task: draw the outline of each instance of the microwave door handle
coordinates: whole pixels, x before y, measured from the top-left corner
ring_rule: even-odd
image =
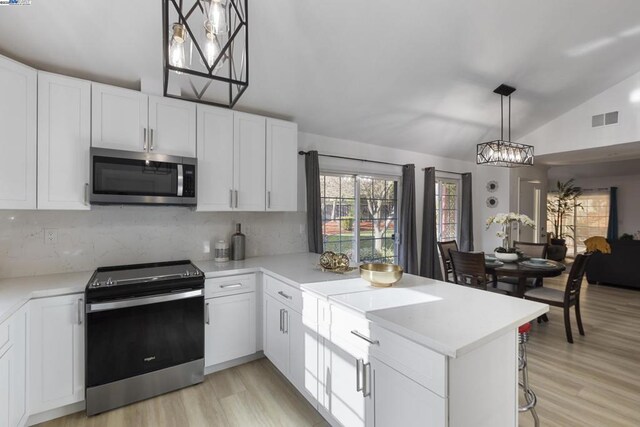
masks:
[[[178,163],[177,167],[177,171],[178,175],[177,180],[177,196],[182,198],[183,194],[184,179],[183,170],[183,165]]]

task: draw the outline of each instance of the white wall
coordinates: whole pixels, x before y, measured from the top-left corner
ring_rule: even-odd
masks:
[[[544,166],[536,166],[532,167],[523,167],[510,169],[510,192],[509,196],[510,204],[510,211],[515,212],[519,212],[519,200],[521,196],[520,191],[520,181],[539,181],[541,190],[540,201],[540,225],[541,229],[534,231],[541,236],[542,242],[546,237],[546,222],[547,218],[546,205],[547,195],[549,186],[547,173],[548,168]],[[532,198],[533,194],[527,194],[522,197]]]
[[[484,225],[487,217],[497,212],[502,212],[509,207],[509,174],[507,169],[483,166],[477,166],[474,161],[463,161],[403,150],[332,138],[301,132],[299,132],[299,149],[304,150],[316,150],[320,153],[346,156],[402,164],[412,163],[416,165],[416,217],[418,233],[418,250],[420,250],[423,208],[424,174],[421,169],[433,166],[437,169],[463,173],[472,172],[474,187],[473,195],[474,201],[474,237],[476,250],[492,251],[501,241],[495,237],[495,230],[486,231]],[[494,195],[500,199],[503,204],[494,210],[486,206],[486,199],[489,195],[485,187],[489,180],[495,180],[499,182],[500,188]],[[400,175],[401,169],[382,165],[378,167],[369,163],[353,162],[353,167],[359,169],[366,168],[367,172],[392,173],[396,169]],[[301,155],[299,163],[300,190],[300,202],[304,201],[304,160]]]
[[[536,155],[556,153],[640,141],[640,72],[628,78],[562,115],[522,138],[519,142],[535,146]],[[619,110],[619,123],[616,125],[591,128],[591,119],[593,115],[605,113]]]
[[[580,177],[576,178],[576,185],[586,189],[593,189],[614,187],[618,187],[618,216],[619,234],[627,233],[634,234],[640,230],[640,173],[639,175],[586,177]],[[571,177],[562,173],[562,167],[549,169],[549,174],[557,180],[565,181]]]
[[[213,243],[218,239],[227,239],[235,230],[235,223],[240,222],[247,237],[247,256],[303,252],[307,250],[306,230],[300,233],[307,221],[304,213],[201,213],[179,207],[135,206],[94,206],[91,211],[0,211],[0,277],[9,277],[92,270],[101,266],[185,259],[198,260],[213,259]],[[43,229],[55,229],[59,238],[57,244],[45,244]]]

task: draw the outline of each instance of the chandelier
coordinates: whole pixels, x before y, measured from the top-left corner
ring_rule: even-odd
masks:
[[[163,30],[164,96],[232,108],[248,87],[248,39],[247,0],[163,0]]]
[[[489,165],[506,167],[527,166],[532,166],[534,162],[534,146],[517,143],[511,141],[511,95],[516,89],[512,87],[502,84],[492,92],[501,95],[501,134],[500,139],[477,144],[477,164],[482,165]],[[508,98],[509,121],[508,124],[508,139],[504,141],[504,97]]]

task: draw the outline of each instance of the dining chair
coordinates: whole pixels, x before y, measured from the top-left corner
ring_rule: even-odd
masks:
[[[592,254],[578,254],[575,259],[569,274],[564,291],[545,287],[531,289],[525,292],[524,298],[530,300],[548,304],[552,306],[563,308],[566,335],[568,343],[573,343],[573,340],[570,321],[570,308],[574,305],[577,324],[580,335],[584,336],[585,334],[582,322],[579,301],[582,282],[584,277],[586,266]]]
[[[453,270],[451,266],[451,262],[449,254],[449,250],[453,250],[458,251],[458,246],[456,240],[447,241],[436,242],[440,253],[442,266],[442,272],[443,280],[447,282],[453,282],[453,275],[452,277]]]
[[[485,263],[485,257],[483,252],[474,253],[470,252],[463,252],[449,249],[449,253],[453,272],[454,283],[479,289],[486,290],[493,292],[504,294],[505,292],[497,287],[493,287],[493,280],[487,277]]]
[[[529,258],[541,258],[546,259],[548,246],[548,243],[535,243],[515,241],[513,246]],[[535,287],[539,287],[543,285],[543,278],[527,278],[527,287],[531,288]],[[518,285],[518,278],[510,277],[502,277],[498,280],[502,282],[514,285]]]

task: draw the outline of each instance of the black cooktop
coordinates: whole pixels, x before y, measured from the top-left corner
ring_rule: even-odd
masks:
[[[101,267],[96,270],[87,284],[85,291],[88,300],[117,298],[148,295],[192,288],[201,290],[204,286],[204,274],[189,260],[176,261],[118,266]]]

